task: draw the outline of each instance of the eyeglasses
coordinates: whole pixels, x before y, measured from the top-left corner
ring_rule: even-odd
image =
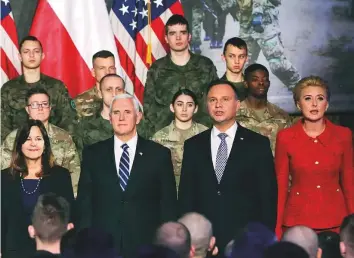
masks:
[[[26,106],[30,106],[33,109],[39,109],[40,107],[44,108],[48,108],[50,107],[50,103],[45,101],[46,102],[40,102],[42,103],[37,102],[33,102],[30,104]]]

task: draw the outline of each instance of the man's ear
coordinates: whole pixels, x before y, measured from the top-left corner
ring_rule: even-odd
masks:
[[[218,252],[218,248],[219,247],[215,246],[216,242],[216,239],[213,235],[210,240],[209,245],[208,251],[211,251],[212,249],[212,256],[217,256]]]
[[[74,224],[72,223],[68,223],[67,228],[68,231],[74,228]]]
[[[342,240],[340,243],[340,252],[343,258],[344,257],[345,257],[346,252],[346,248],[344,243]]]
[[[316,258],[321,258],[322,256],[322,249],[320,248],[318,248]]]
[[[30,237],[34,239],[36,234],[35,235],[35,230],[33,226],[31,225],[29,225],[28,228],[28,232]]]
[[[196,246],[192,245],[191,246],[189,254],[189,257],[192,258],[194,257],[195,253],[195,247]]]

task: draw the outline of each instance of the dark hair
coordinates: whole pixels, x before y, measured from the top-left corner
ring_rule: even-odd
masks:
[[[246,42],[242,39],[237,37],[233,37],[233,38],[228,39],[224,46],[223,53],[225,55],[227,48],[228,45],[231,45],[236,47],[240,49],[245,49],[247,54],[248,50]]]
[[[347,248],[349,248],[353,253],[354,251],[354,213],[349,215],[344,218],[340,228],[340,235],[341,241],[343,241]]]
[[[264,66],[260,64],[256,63],[254,64],[252,64],[245,69],[244,74],[246,80],[250,79],[252,73],[259,70],[264,71],[268,76],[269,78],[269,73],[268,69]]]
[[[107,75],[103,76],[99,83],[100,88],[101,90],[101,87],[105,79],[108,78],[112,77],[119,78],[123,81],[123,89],[125,89],[125,82],[123,78],[119,75],[115,74],[105,74]]]
[[[21,51],[22,47],[25,41],[35,41],[39,43],[39,44],[42,52],[43,50],[43,48],[41,43],[38,38],[34,36],[29,35],[25,37],[20,41],[19,46],[20,53]]]
[[[173,105],[178,97],[182,95],[186,95],[191,97],[192,98],[194,103],[197,107],[198,104],[198,101],[196,96],[194,92],[188,89],[182,88],[178,90],[174,95],[172,99],[171,104]]]
[[[226,80],[220,79],[216,80],[215,80],[211,82],[210,83],[208,86],[206,91],[206,95],[208,95],[209,91],[215,86],[220,85],[225,85],[225,84],[231,87],[235,94],[236,99],[238,99],[238,95],[236,87],[230,82]]]
[[[139,248],[138,253],[136,257],[139,258],[179,258],[179,257],[174,251],[167,247],[154,245],[147,245]]]
[[[301,247],[295,244],[288,242],[279,242],[277,243],[272,245],[265,250],[264,254],[264,258],[309,258],[309,254]]]
[[[171,26],[179,24],[184,25],[186,25],[186,28],[188,33],[190,32],[189,25],[188,21],[186,20],[184,16],[177,14],[173,14],[168,20],[165,25],[165,33],[167,36],[168,32],[168,27]]]
[[[111,57],[115,58],[112,52],[111,52],[107,50],[103,50],[99,51],[93,55],[92,59],[92,63],[94,63],[95,59],[98,58],[106,58]]]
[[[67,230],[67,226],[69,222],[70,216],[70,206],[68,202],[64,198],[53,193],[48,193],[40,196],[39,197],[33,211],[32,218],[32,224],[35,230],[36,235],[42,242],[52,243],[56,241],[60,240]]]
[[[177,253],[180,258],[188,258],[191,246],[191,236],[189,231],[186,226],[181,223],[177,222],[166,222],[157,230],[155,244],[161,246],[167,247]]]
[[[25,101],[27,105],[28,104],[30,103],[28,102],[30,98],[34,95],[39,94],[43,94],[47,96],[48,98],[49,104],[50,102],[50,98],[51,100],[50,96],[46,90],[42,88],[38,88],[34,87],[36,88],[30,88],[27,92],[25,97]]]
[[[33,126],[37,126],[40,130],[43,137],[44,143],[44,148],[41,161],[42,165],[42,171],[36,176],[41,177],[49,175],[50,171],[50,168],[54,166],[54,158],[51,149],[50,141],[46,130],[43,124],[40,120],[36,120],[28,119],[18,130],[15,139],[10,168],[11,168],[11,174],[14,178],[18,173],[24,177],[28,175],[28,170],[25,158],[22,151],[22,145],[26,142],[29,135],[30,131]]]
[[[323,231],[318,234],[319,246],[322,250],[322,253],[321,258],[342,258],[339,247],[340,239],[339,234],[336,233],[331,231]]]

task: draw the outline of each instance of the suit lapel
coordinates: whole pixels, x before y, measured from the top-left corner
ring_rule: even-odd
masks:
[[[143,170],[143,164],[148,164],[148,162],[144,162],[145,157],[148,153],[144,153],[144,146],[145,141],[142,137],[138,136],[137,144],[134,159],[130,173],[128,183],[125,192],[130,194],[135,191],[134,190],[136,185],[137,187],[137,180],[139,180],[139,175]]]
[[[240,164],[242,161],[242,151],[244,148],[243,146],[247,140],[245,136],[245,131],[243,127],[238,124],[237,130],[235,135],[230,154],[229,155],[225,169],[222,177],[220,183],[221,185],[227,178],[229,173],[235,173],[236,167],[240,168]]]
[[[122,191],[120,186],[119,177],[119,171],[117,171],[117,165],[115,159],[114,140],[114,135],[113,137],[112,137],[106,142],[107,146],[105,149],[107,153],[107,157],[109,157],[109,159],[106,165],[106,168],[108,172],[114,180],[116,184],[118,187],[119,191]]]

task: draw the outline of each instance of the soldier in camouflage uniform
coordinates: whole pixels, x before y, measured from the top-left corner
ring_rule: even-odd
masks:
[[[183,151],[184,141],[190,138],[195,135],[200,133],[208,129],[207,127],[201,124],[195,123],[192,119],[194,114],[198,111],[198,107],[197,98],[195,94],[191,91],[187,89],[181,89],[174,95],[172,101],[170,105],[170,109],[174,115],[174,120],[167,126],[157,132],[153,135],[152,140],[163,145],[171,150],[171,153],[174,170],[177,192],[178,190],[180,178],[182,161],[183,157]]]
[[[166,38],[171,50],[170,54],[154,62],[148,72],[145,86],[144,97],[144,121],[139,129],[139,133],[147,138],[149,138],[156,132],[169,124],[173,117],[169,111],[168,106],[172,97],[174,92],[183,87],[191,90],[196,94],[200,109],[195,118],[197,122],[207,125],[212,124],[206,111],[204,99],[204,94],[208,84],[217,78],[216,68],[213,63],[209,58],[189,52],[188,47],[190,36],[188,27],[188,23],[183,16],[173,14],[166,24]]]
[[[278,21],[279,10],[277,10],[282,0],[237,0],[236,10],[236,17],[240,24],[240,37],[246,41],[248,48],[248,62],[251,64],[256,62],[259,56],[261,49],[270,66],[272,73],[277,76],[284,85],[291,90],[300,79],[300,75],[297,70],[285,56],[283,43],[282,43],[281,38],[280,27]]]
[[[246,84],[248,88],[248,95],[246,99],[241,102],[240,108],[237,113],[237,121],[243,126],[253,131],[263,135],[270,139],[271,147],[274,156],[277,133],[282,129],[291,126],[291,119],[287,113],[275,105],[267,101],[267,93],[270,85],[269,78],[269,72],[265,66],[258,64],[254,64],[245,69],[245,74]]]
[[[105,75],[110,74],[116,74],[115,60],[114,56],[111,52],[106,50],[102,50],[93,55],[92,62],[93,67],[91,70],[92,76],[95,78],[96,82],[90,89],[76,96],[75,100],[76,108],[78,115],[80,119],[84,117],[96,115],[95,114],[102,109],[102,97],[99,91],[99,85],[100,81]]]
[[[110,110],[109,110],[111,102],[114,97],[119,94],[125,93],[125,83],[123,79],[118,75],[114,74],[107,74],[101,79],[100,84],[100,90],[102,97],[101,103],[102,108],[92,116],[86,117],[80,120],[76,129],[74,139],[78,149],[81,160],[82,155],[82,151],[85,146],[93,144],[97,142],[105,140],[113,136],[114,133],[109,117]]]
[[[77,117],[74,103],[69,96],[68,91],[63,82],[40,73],[40,64],[44,57],[41,44],[38,39],[32,36],[27,36],[20,42],[20,58],[22,63],[23,75],[9,81],[4,84],[1,89],[1,140],[3,141],[10,132],[19,127],[27,118],[25,97],[28,89],[35,88],[40,88],[46,90],[50,96],[52,105],[54,107],[51,112],[49,122],[70,132],[73,132],[74,127]]]
[[[225,44],[222,57],[226,64],[226,72],[221,79],[228,81],[236,88],[238,98],[241,102],[246,98],[247,94],[247,89],[244,82],[243,70],[247,60],[247,46],[244,40],[234,37],[229,39]]]
[[[69,133],[66,131],[48,122],[51,107],[50,104],[50,96],[46,91],[42,89],[33,88],[28,91],[26,98],[26,101],[28,105],[25,112],[27,112],[30,119],[36,119],[42,121],[47,131],[55,161],[56,164],[68,169],[71,174],[72,183],[75,196],[76,196],[78,183],[80,172],[80,159],[74,143]],[[18,129],[14,129],[5,139],[2,143],[1,149],[2,153],[1,160],[1,169],[9,168],[10,164],[15,140]]]

